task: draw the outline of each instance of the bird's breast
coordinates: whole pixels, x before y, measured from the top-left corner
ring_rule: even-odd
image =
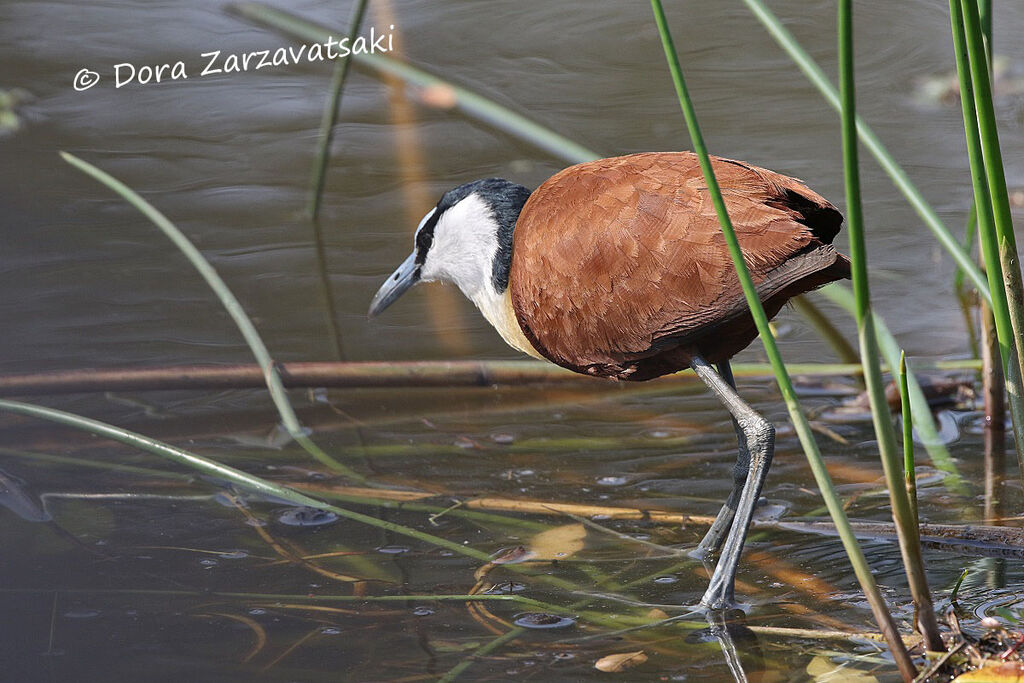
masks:
[[[501,294],[497,294],[492,291],[487,291],[478,296],[473,298],[478,308],[491,325],[495,328],[506,343],[518,350],[538,359],[545,359],[525,336],[514,312],[510,289],[506,288]]]

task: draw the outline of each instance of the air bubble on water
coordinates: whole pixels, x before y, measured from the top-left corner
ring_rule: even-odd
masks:
[[[222,559],[243,559],[248,557],[248,553],[243,550],[234,550],[232,551],[227,551],[219,554],[218,557]]]
[[[71,619],[84,619],[95,618],[101,614],[100,610],[85,608],[69,609],[63,613],[63,617]]]
[[[392,545],[377,547],[377,552],[384,554],[394,554],[392,555],[403,554],[409,552],[410,548],[404,546]]]

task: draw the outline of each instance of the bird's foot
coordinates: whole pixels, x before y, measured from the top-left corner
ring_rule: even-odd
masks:
[[[715,591],[710,587],[701,599],[699,605],[705,612],[710,611],[720,611],[725,610],[738,609],[740,605],[736,602],[734,594],[726,594],[722,591]]]

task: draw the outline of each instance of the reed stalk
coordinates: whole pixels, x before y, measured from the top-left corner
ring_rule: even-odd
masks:
[[[860,365],[858,354],[846,337],[822,312],[812,301],[809,297],[802,295],[790,300],[791,304],[833,349],[842,363]]]
[[[407,527],[326,503],[285,486],[279,485],[140,434],[98,421],[43,406],[8,400],[0,400],[0,410],[46,420],[88,432],[150,453],[178,463],[220,482],[224,482],[251,492],[299,506],[305,506],[333,512],[341,517],[398,534],[453,551],[458,554],[486,562],[490,561],[490,556],[473,548]]]
[[[916,671],[902,640],[875,582],[874,577],[846,517],[842,504],[834,488],[809,425],[768,325],[768,320],[745,262],[706,148],[660,0],[650,0],[668,64],[694,149],[696,153],[742,288],[794,426],[827,507],[831,515],[855,573],[901,673],[905,679],[912,680]]]
[[[923,390],[912,371],[907,368],[908,390],[914,424],[934,466],[950,475],[943,481],[943,485],[953,493],[966,497],[970,492],[966,483],[948,450],[942,442],[927,399]],[[894,375],[899,365],[900,346],[879,315],[872,311],[876,337],[882,353],[887,361],[887,368],[882,368]],[[835,283],[819,291],[822,295],[847,310],[854,316],[856,306],[854,294],[847,288]],[[971,367],[980,367],[980,363],[974,360]]]
[[[866,388],[870,400],[873,422],[890,495],[893,519],[897,527],[900,550],[917,615],[917,623],[930,651],[944,651],[924,570],[919,534],[914,513],[907,494],[890,410],[886,399],[870,297],[864,222],[861,203],[855,97],[852,0],[840,0],[838,12],[838,45],[840,80],[841,122],[847,217],[856,317]]]
[[[908,377],[905,353],[901,351],[899,373],[899,380],[901,404],[903,448],[904,460],[904,476],[907,495],[911,506],[915,527],[920,528],[916,483],[916,470],[915,466],[913,432],[912,412],[908,388]]]
[[[331,148],[334,136],[334,130],[341,104],[342,96],[352,62],[352,56],[350,51],[336,63],[332,76],[330,95],[327,100],[321,122],[320,134],[314,160],[311,182],[311,189],[308,210],[311,217],[314,221],[319,217]],[[361,26],[369,0],[356,0],[349,23],[348,44],[352,45]]]
[[[1018,343],[1024,318],[1019,267],[996,127],[989,78],[988,60],[982,35],[977,3],[973,0],[949,0],[950,15],[964,123],[979,230],[979,237],[991,291],[992,309],[999,346],[1021,477],[1024,482],[1024,387],[1022,383],[1021,356]]]
[[[965,234],[963,244],[964,251],[969,254],[973,252],[975,238],[977,234],[977,208],[972,198],[972,202],[969,209],[968,216],[965,226]],[[961,294],[964,290],[964,284],[965,274],[962,268],[958,264],[955,271],[954,278],[954,290]]]
[[[283,362],[275,364],[285,388],[406,388],[461,387],[502,388],[547,384],[559,386],[582,386],[607,392],[625,391],[631,394],[669,391],[661,385],[697,382],[691,373],[679,373],[662,378],[657,385],[626,387],[568,371],[545,361],[455,361],[311,361]],[[16,396],[98,392],[233,389],[259,388],[265,386],[263,371],[258,364],[233,365],[180,365],[139,368],[120,367],[6,375],[0,375],[0,395]],[[859,376],[864,371],[860,363],[789,363],[788,367],[793,375],[806,377]],[[942,371],[980,370],[981,361],[968,359],[920,363],[931,369]],[[736,363],[732,365],[735,377],[773,377],[771,365],[764,363]],[[912,400],[926,401],[923,391],[910,374]],[[836,296],[835,301],[844,304],[845,298]],[[920,398],[914,398],[915,386]]]
[[[1000,478],[1005,469],[1005,431],[1006,413],[1005,374],[1001,363],[998,337],[991,305],[982,301],[979,307],[981,338],[982,379],[985,416],[985,519],[989,520],[999,516],[1001,501],[999,489]],[[992,23],[992,0],[980,0],[979,5],[980,21],[985,40],[986,53],[990,74],[992,67],[993,44]],[[971,213],[972,237],[977,234],[977,217],[976,208],[972,199]],[[979,254],[979,263],[984,264],[984,254]]]
[[[949,230],[871,128],[859,116],[856,120],[857,132],[861,140],[941,245],[964,271],[985,300],[990,297],[984,275]],[[747,7],[825,99],[838,113],[841,109],[839,93],[819,66],[762,0],[742,0]]]
[[[0,399],[0,410],[53,422],[101,436],[178,463],[202,474],[217,482],[241,488],[270,499],[332,512],[345,519],[417,540],[489,564],[493,556],[472,547],[395,523],[333,505],[300,492],[291,487],[280,485],[137,433],[95,420],[47,407],[15,401]],[[579,586],[565,579],[545,573],[534,574],[524,565],[509,564],[502,567],[532,576],[546,584],[562,590],[575,591]],[[614,618],[608,616],[607,623],[614,623]]]
[[[365,477],[327,454],[306,434],[295,413],[288,398],[277,367],[261,337],[240,303],[213,267],[185,235],[165,216],[128,186],[99,168],[71,154],[61,151],[61,155],[64,160],[113,191],[137,209],[164,233],[200,273],[241,332],[260,367],[267,387],[285,428],[294,441],[315,459],[332,470],[357,481],[365,481]]]

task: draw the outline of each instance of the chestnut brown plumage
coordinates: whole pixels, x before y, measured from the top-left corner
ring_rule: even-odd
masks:
[[[554,175],[534,191],[498,178],[465,184],[446,193],[417,227],[414,251],[376,293],[369,312],[375,316],[418,281],[443,280],[457,284],[511,346],[580,373],[634,381],[692,368],[733,415],[739,446],[732,493],[694,553],[702,557],[721,548],[722,554],[700,604],[718,608],[732,603],[735,573],[750,521],[773,455],[775,429],[736,394],[728,359],[751,343],[757,333],[694,153],[642,153],[580,164]],[[850,275],[850,262],[831,245],[843,219],[835,207],[796,179],[738,161],[712,157],[712,163],[747,264],[769,318],[777,314],[789,298]]]
[[[639,381],[687,368],[693,351],[713,363],[728,359],[750,344],[757,334],[697,161],[692,153],[648,153],[595,161],[568,168],[543,183],[526,202],[515,228],[510,287],[516,318],[534,347],[552,362],[579,372]],[[775,316],[789,298],[849,275],[849,262],[830,245],[843,218],[831,204],[795,179],[736,161],[714,158],[712,164],[745,258],[769,317]]]

